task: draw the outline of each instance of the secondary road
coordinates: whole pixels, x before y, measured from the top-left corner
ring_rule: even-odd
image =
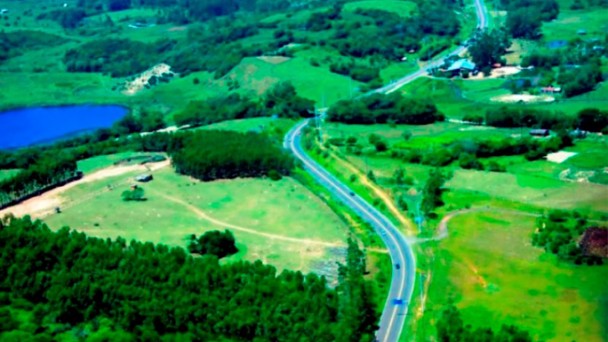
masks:
[[[302,131],[308,124],[310,120],[305,120],[288,132],[284,141],[284,147],[290,150],[303,163],[304,169],[312,175],[316,180],[330,191],[339,200],[347,205],[363,219],[370,224],[379,235],[388,249],[393,265],[393,269],[389,293],[379,324],[379,329],[376,334],[377,341],[390,342],[398,341],[401,334],[414,288],[416,270],[414,254],[404,235],[400,231],[390,220],[362,198],[358,196],[343,183],[327,171],[304,151],[301,142]],[[404,85],[426,74],[426,68],[405,76],[393,83],[374,91],[378,93],[392,93]],[[482,29],[487,27],[487,11],[483,0],[475,0],[478,28]],[[447,56],[458,55],[465,51],[466,47],[460,46]],[[443,62],[441,58],[430,63],[425,67],[428,68],[440,66]]]

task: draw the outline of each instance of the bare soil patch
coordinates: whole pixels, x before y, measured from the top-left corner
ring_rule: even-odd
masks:
[[[257,58],[267,63],[274,64],[276,64],[275,65],[284,63],[290,60],[290,58],[289,57],[279,56],[261,56]]]
[[[174,75],[169,65],[162,63],[160,63],[142,73],[137,77],[134,80],[125,82],[123,94],[131,96],[136,94],[146,87],[152,77],[160,77],[167,74]]]
[[[546,103],[555,101],[554,97],[546,95],[541,95],[519,94],[510,94],[508,95],[503,95],[491,98],[491,101],[497,102],[508,103],[516,103],[520,102],[529,103]]]
[[[548,154],[547,157],[546,157],[548,161],[556,163],[562,163],[568,159],[576,155],[578,153],[573,152],[559,151],[557,152]]]
[[[87,183],[117,176],[131,172],[137,171],[148,172],[157,170],[170,165],[170,161],[167,160],[162,162],[145,165],[137,164],[139,165],[116,166],[110,167],[85,176],[77,181],[71,182],[65,185],[51,190],[11,207],[0,210],[0,217],[10,214],[18,217],[26,215],[29,215],[35,218],[41,218],[53,212],[55,208],[59,207],[65,203],[65,199],[61,197],[61,194],[70,189],[81,184]]]

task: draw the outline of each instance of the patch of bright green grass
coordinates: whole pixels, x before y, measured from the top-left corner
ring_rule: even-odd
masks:
[[[567,8],[560,8],[560,12],[557,19],[547,23],[543,23],[542,32],[545,40],[571,40],[582,36],[578,34],[578,30],[583,30],[587,33],[582,37],[596,37],[600,38],[604,36],[608,30],[608,23],[606,22],[605,11],[599,8],[594,8],[583,10],[570,10]]]
[[[11,178],[18,174],[21,170],[19,169],[3,169],[5,170],[0,170],[0,182]]]
[[[387,0],[379,1],[375,1],[365,0],[363,1],[348,2],[344,7],[344,11],[350,11],[354,12],[358,9],[369,9],[382,10],[395,13],[403,17],[409,17],[413,13],[417,12],[417,4],[411,1]]]
[[[324,68],[311,66],[307,60],[296,57],[277,64],[267,62],[257,58],[246,58],[228,74],[228,77],[236,79],[239,83],[242,90],[249,90],[258,95],[262,94],[274,85],[281,81],[290,81],[297,90],[299,95],[317,102],[319,104],[329,105],[341,99],[347,98],[356,93],[356,88],[360,87],[360,83],[352,80],[346,76],[335,74]]]
[[[574,183],[526,174],[515,174],[487,172],[470,170],[455,170],[454,176],[447,184],[448,188],[476,193],[482,193],[513,201],[528,203],[536,206],[550,208],[573,209],[608,212],[608,193],[605,186],[597,184]]]
[[[103,155],[85,159],[78,161],[77,166],[79,170],[86,174],[111,166],[118,162],[125,161],[130,158],[136,158],[135,162],[141,161],[141,157],[149,156],[154,155],[149,153],[131,152],[125,152],[121,153],[108,155]]]
[[[536,338],[548,341],[601,341],[606,332],[606,307],[602,304],[607,295],[605,281],[608,271],[606,264],[600,267],[574,266],[557,262],[555,258],[530,244],[530,234],[534,228],[535,218],[515,214],[483,212],[467,214],[456,217],[449,222],[449,236],[438,243],[428,300],[423,321],[418,323],[418,340],[423,341],[433,334],[431,321],[439,317],[444,307],[451,299],[462,310],[465,322],[470,323],[474,326],[489,326],[497,330],[502,324],[513,324],[528,331]]]
[[[275,130],[269,133],[278,133],[286,132],[294,123],[294,121],[289,119],[276,119],[265,117],[262,118],[255,118],[225,121],[201,127],[198,129],[209,130],[207,129],[216,130],[227,130],[241,132],[266,132],[270,130]]]

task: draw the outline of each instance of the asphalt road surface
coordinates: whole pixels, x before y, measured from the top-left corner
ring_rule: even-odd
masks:
[[[377,341],[390,342],[398,341],[403,328],[414,288],[416,269],[415,257],[409,244],[405,237],[394,224],[375,208],[357,195],[344,184],[306,154],[301,143],[302,130],[308,125],[310,119],[302,122],[287,133],[284,142],[284,147],[288,149],[303,163],[304,169],[326,188],[339,200],[347,205],[374,228],[388,249],[392,262],[392,277],[389,293],[379,324],[379,329],[376,334]],[[427,73],[425,69],[410,74],[387,86],[376,90],[377,93],[390,93]],[[476,11],[478,20],[478,28],[487,28],[487,11],[483,0],[475,0]],[[430,63],[426,68],[431,68],[443,64],[443,60],[439,59]],[[465,51],[466,47],[461,46],[447,56],[460,54]]]

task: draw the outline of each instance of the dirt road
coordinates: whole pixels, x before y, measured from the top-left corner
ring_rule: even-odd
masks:
[[[152,164],[120,166],[111,167],[86,175],[80,179],[60,187],[55,188],[44,193],[38,196],[34,197],[16,205],[0,210],[0,217],[10,214],[17,216],[31,215],[34,218],[41,218],[53,212],[55,208],[60,207],[64,204],[64,200],[60,195],[68,190],[79,185],[104,179],[122,175],[128,173],[137,171],[146,172],[154,171],[169,166],[171,161],[167,160],[162,162]]]

